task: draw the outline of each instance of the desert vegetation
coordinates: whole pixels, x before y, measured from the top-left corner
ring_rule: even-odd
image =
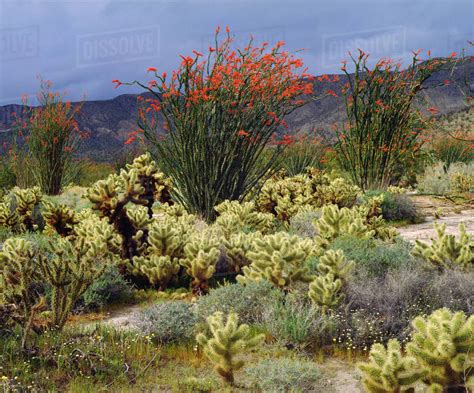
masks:
[[[422,60],[418,51],[407,69],[383,59],[370,69],[364,51],[354,57],[355,75],[343,68],[349,82],[340,91],[326,90],[320,94],[344,96],[348,120],[337,129],[337,143],[330,145],[317,136],[291,134],[284,117],[318,96],[314,91],[314,79],[305,69],[300,59],[284,51],[284,43],[236,48],[228,29],[223,39],[219,28],[208,53],[183,56],[180,67],[170,77],[151,66],[147,71],[150,81],[114,84],[141,86],[148,94],[141,97],[136,131],[131,131],[127,144],[141,143],[136,155],[124,157],[116,169],[83,162],[73,153],[84,135],[77,128],[74,109],[44,83],[40,94],[44,102],[18,121],[17,136],[2,164],[0,214],[0,387],[8,391],[334,391],[340,371],[352,376],[356,388],[370,392],[466,392],[474,389],[474,235],[461,224],[456,235],[435,221],[436,235],[431,241],[406,242],[397,229],[426,219],[412,197],[423,194],[448,200],[460,209],[471,210],[474,186],[471,109],[457,121],[452,118],[432,119],[412,104],[426,79],[440,67],[451,67],[455,58]],[[344,365],[335,370],[327,365],[336,360]],[[86,165],[88,169],[87,178],[79,176]]]

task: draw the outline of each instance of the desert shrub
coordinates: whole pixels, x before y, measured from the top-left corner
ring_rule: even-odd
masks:
[[[266,392],[289,392],[287,391],[297,392],[318,391],[318,386],[321,376],[319,371],[314,362],[301,359],[278,358],[280,359],[265,359],[252,366],[248,367],[245,371],[249,385],[252,389],[257,388],[261,391]]]
[[[137,326],[143,335],[148,335],[155,341],[161,344],[166,344],[174,342],[186,342],[194,337],[196,323],[198,321],[192,305],[183,301],[166,301],[152,306],[139,313],[136,318],[137,322]]]
[[[282,298],[282,293],[274,288],[272,284],[264,280],[259,282],[251,282],[246,285],[236,284],[229,284],[210,290],[209,294],[198,299],[196,306],[196,311],[200,321],[205,321],[207,317],[213,314],[217,311],[221,311],[227,314],[231,311],[237,313],[241,322],[246,323],[255,323],[261,321],[266,309],[272,304]]]
[[[384,342],[390,338],[405,339],[409,332],[409,323],[413,318],[430,310],[431,300],[427,285],[431,277],[431,273],[415,267],[407,267],[387,273],[384,277],[368,277],[351,280],[346,289],[346,296],[345,305],[340,308],[343,331],[343,341],[357,347],[369,346],[374,342]]]
[[[114,165],[107,163],[98,163],[91,161],[85,161],[81,167],[78,175],[77,184],[83,187],[90,187],[96,182],[100,180],[105,178],[111,174],[114,173],[115,169]]]
[[[443,168],[445,172],[448,172],[452,164],[461,162],[464,163],[468,163],[474,161],[474,152],[471,145],[472,141],[472,131],[470,136],[466,131],[469,127],[465,127],[463,132],[461,131],[457,131],[449,134],[440,130],[431,143],[431,147],[432,153],[435,159],[443,163]]]
[[[467,313],[472,313],[472,285],[473,273],[463,273],[453,270],[442,272],[426,269],[418,264],[413,266],[407,266],[395,271],[390,271],[383,277],[362,277],[356,278],[349,282],[346,292],[345,304],[340,307],[338,314],[341,329],[339,335],[340,342],[352,346],[362,348],[369,346],[374,342],[384,342],[391,338],[396,338],[402,341],[408,338],[410,331],[410,321],[417,316],[427,314],[440,307],[447,307],[454,311],[463,311]]]
[[[336,250],[338,249],[342,250],[348,259],[355,261],[356,265],[355,273],[365,275],[372,277],[382,276],[392,270],[397,270],[404,267],[415,264],[415,259],[411,254],[411,245],[402,239],[398,239],[393,243],[388,243],[374,239],[362,239],[345,235],[337,238],[330,247]]]
[[[383,195],[383,201],[381,205],[382,213],[383,218],[388,221],[399,221],[404,220],[410,223],[416,223],[421,220],[420,213],[414,203],[408,196],[401,194],[397,194],[373,190],[365,193],[364,198],[367,199],[374,196]]]
[[[323,315],[307,300],[303,294],[297,294],[294,296],[291,295],[279,301],[272,303],[266,310],[263,317],[263,325],[266,329],[279,344],[284,345],[290,348],[319,348],[323,346],[331,344],[333,339],[339,328],[339,321],[331,315]]]
[[[128,299],[132,295],[133,289],[131,285],[126,281],[115,266],[109,266],[104,272],[102,276],[92,283],[92,284],[84,293],[82,297],[82,301],[86,309],[100,309],[108,305]]]
[[[8,228],[1,226],[0,227],[0,243],[2,243],[9,238],[13,236],[13,232]]]
[[[474,282],[474,271],[464,271],[448,269],[442,272],[435,272],[427,285],[430,298],[430,306],[434,309],[446,307],[454,311],[462,311],[469,315],[474,314],[474,285],[471,284]]]
[[[181,64],[171,78],[164,73],[160,76],[155,68],[148,68],[153,74],[153,80],[148,83],[133,82],[149,92],[152,97],[141,102],[145,105],[139,110],[139,124],[156,157],[160,157],[160,166],[166,174],[172,178],[176,188],[175,198],[192,213],[199,213],[208,220],[215,218],[214,206],[225,200],[241,200],[263,178],[267,175],[281,149],[276,149],[275,154],[262,166],[257,164],[264,148],[283,122],[283,118],[305,102],[301,97],[302,93],[312,91],[312,83],[301,77],[302,63],[281,50],[282,42],[272,48],[256,47],[252,41],[244,48],[234,50],[233,40],[228,32],[226,39],[220,41],[217,32],[214,46],[204,57],[196,51],[192,56],[183,57]],[[163,120],[168,131],[163,142],[163,133],[158,132]],[[136,134],[125,143],[131,143]]]
[[[14,187],[16,184],[16,176],[14,171],[7,159],[4,159],[0,158],[0,189],[8,189]]]
[[[321,213],[314,211],[303,211],[294,215],[290,220],[290,224],[288,230],[289,233],[305,238],[313,238],[318,234],[314,225],[314,221],[320,217]]]
[[[426,167],[424,173],[418,177],[418,190],[424,193],[439,195],[445,195],[454,192],[459,192],[459,187],[462,185],[458,184],[461,177],[463,178],[470,179],[474,176],[474,163],[472,162],[467,164],[461,163],[452,163],[446,173],[443,167],[443,163],[440,162],[434,165]],[[472,190],[472,179],[470,187]]]
[[[312,138],[306,135],[300,138],[295,140],[287,146],[282,155],[280,163],[281,166],[289,176],[294,176],[306,172],[307,167],[322,169],[322,162],[326,149],[319,138]]]

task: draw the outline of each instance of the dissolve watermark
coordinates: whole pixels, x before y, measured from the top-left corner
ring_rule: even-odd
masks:
[[[328,35],[323,35],[323,66],[328,67],[339,65],[344,60],[348,58],[348,53],[356,54],[359,48],[365,52],[370,54],[373,60],[385,56],[396,57],[403,54],[406,49],[406,28],[402,26],[393,26],[385,28],[351,32],[342,34]]]
[[[125,29],[77,36],[76,45],[76,66],[83,67],[101,65],[159,57],[160,47],[160,29],[157,25],[130,29]]]
[[[1,62],[34,57],[38,56],[39,50],[39,26],[28,26],[24,27],[12,28],[4,29],[0,29],[0,60]]]

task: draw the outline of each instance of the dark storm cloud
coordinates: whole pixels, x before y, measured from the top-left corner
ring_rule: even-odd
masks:
[[[32,93],[38,89],[37,74],[53,81],[55,89],[67,92],[72,99],[80,99],[84,94],[89,99],[103,99],[134,91],[127,88],[113,89],[112,79],[129,80],[146,78],[146,67],[152,66],[168,71],[176,67],[181,53],[188,53],[193,49],[202,50],[206,48],[217,25],[230,26],[238,42],[242,44],[252,33],[257,40],[274,41],[285,40],[289,50],[305,48],[301,55],[312,74],[338,72],[339,62],[347,56],[347,51],[360,47],[377,57],[390,56],[406,60],[413,49],[423,48],[432,50],[433,55],[445,56],[460,49],[468,39],[474,39],[472,22],[474,17],[472,0],[388,1],[318,1],[314,0],[300,1],[186,0],[155,0],[118,1],[108,0],[84,1],[20,1],[0,0],[0,104],[18,102],[22,93]]]

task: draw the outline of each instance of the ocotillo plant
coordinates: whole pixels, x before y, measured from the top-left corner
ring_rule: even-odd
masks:
[[[139,130],[131,135],[128,144],[141,132],[149,143],[164,172],[171,177],[176,187],[174,196],[189,212],[201,214],[209,221],[215,218],[214,206],[225,200],[242,200],[250,191],[269,171],[282,149],[278,146],[263,164],[259,162],[265,147],[270,141],[276,130],[285,125],[284,117],[306,102],[301,96],[312,92],[312,83],[302,67],[302,61],[282,50],[283,41],[270,48],[265,44],[257,47],[251,40],[245,48],[233,48],[233,40],[227,28],[227,38],[220,42],[217,29],[215,42],[209,49],[207,56],[193,50],[193,56],[182,56],[181,66],[169,76],[165,73],[160,75],[154,67],[147,69],[155,76],[147,83],[135,81],[127,84],[141,86],[154,97],[140,100],[143,105],[139,111]],[[158,133],[159,128],[165,128],[166,134]],[[114,80],[118,87],[122,82]]]
[[[249,325],[243,324],[238,326],[238,318],[236,313],[230,313],[225,323],[222,312],[216,312],[207,319],[212,335],[210,338],[201,333],[196,338],[198,343],[204,347],[204,351],[206,355],[215,365],[215,369],[227,383],[234,383],[234,372],[241,368],[244,364],[242,360],[236,360],[235,358],[238,353],[258,345],[264,340],[264,334],[251,337]]]
[[[354,75],[351,75],[344,64],[342,68],[348,79],[342,91],[345,101],[348,123],[338,132],[338,142],[336,146],[341,167],[349,173],[355,183],[365,190],[369,188],[380,188],[388,186],[391,180],[401,175],[398,170],[409,167],[410,160],[420,152],[420,148],[426,140],[423,135],[425,130],[424,122],[419,112],[412,107],[417,92],[423,89],[423,83],[446,63],[438,59],[429,59],[422,63],[418,56],[419,52],[414,52],[411,66],[405,70],[401,70],[401,65],[382,58],[372,69],[367,65],[368,55],[359,49],[359,55],[351,58],[355,68]]]
[[[24,96],[23,103],[28,109],[16,121],[17,131],[14,149],[26,149],[26,155],[29,168],[33,173],[36,183],[44,193],[52,195],[60,194],[61,187],[69,181],[77,169],[77,164],[74,160],[73,155],[77,149],[79,141],[84,134],[79,132],[76,116],[80,110],[80,106],[72,106],[70,102],[65,102],[62,95],[51,92],[51,82],[41,80],[41,91],[37,95],[38,107],[28,107],[28,97]],[[18,169],[23,171],[24,167]]]

